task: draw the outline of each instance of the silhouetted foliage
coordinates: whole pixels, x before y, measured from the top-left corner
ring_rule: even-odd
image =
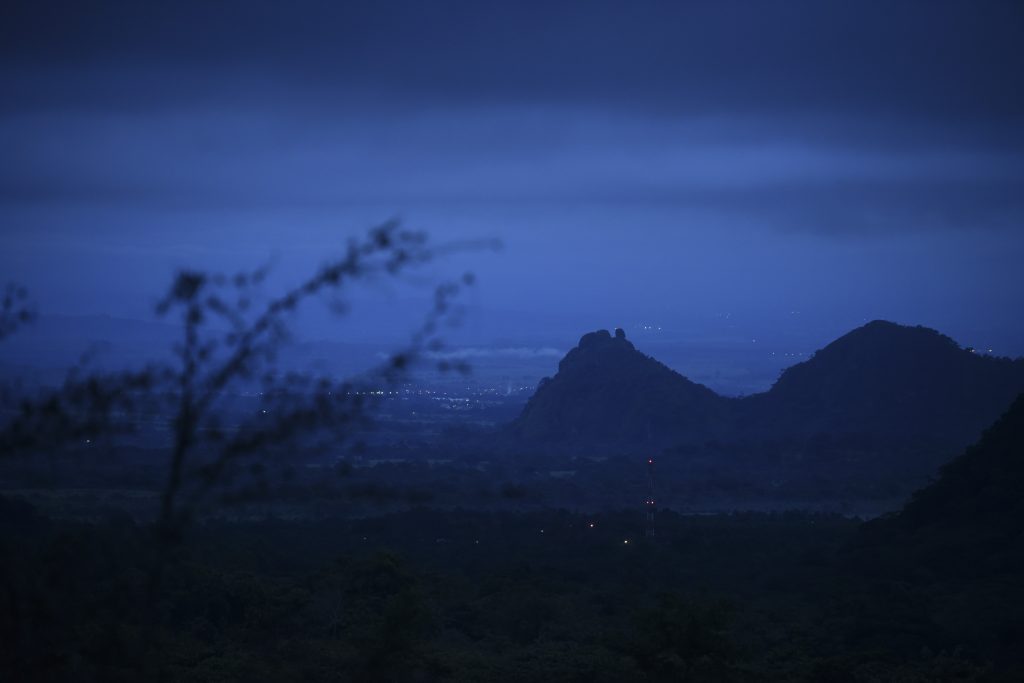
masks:
[[[35,313],[29,304],[27,290],[23,287],[10,282],[5,287],[3,293],[0,297],[0,341],[17,331],[20,327],[31,322],[35,317]]]
[[[0,501],[0,578],[6,590],[0,603],[0,673],[16,680],[140,680],[162,676],[171,680],[592,681],[872,681],[1017,680],[1024,664],[1012,638],[1012,608],[1021,591],[985,574],[965,583],[932,584],[852,567],[846,545],[857,536],[858,521],[835,516],[788,514],[739,514],[697,518],[661,513],[658,542],[642,540],[636,512],[573,514],[556,510],[522,513],[427,510],[364,518],[317,520],[209,521],[197,526],[188,544],[168,559],[168,576],[155,613],[145,610],[147,565],[157,539],[118,515],[90,523],[47,520],[22,504]],[[149,618],[153,620],[155,647],[143,648]]]
[[[289,448],[313,448],[321,438],[337,446],[365,421],[373,389],[398,382],[425,351],[440,349],[440,326],[452,312],[452,301],[461,288],[473,284],[471,275],[437,288],[433,306],[407,346],[361,378],[341,380],[325,375],[277,371],[274,363],[281,346],[289,339],[289,316],[311,299],[328,297],[335,310],[344,308],[340,294],[352,281],[397,274],[435,258],[439,253],[466,245],[429,246],[425,233],[406,230],[393,221],[372,230],[364,239],[350,241],[343,257],[330,261],[301,283],[257,306],[255,296],[266,275],[265,269],[228,275],[186,270],[179,273],[156,309],[161,316],[178,318],[182,335],[174,350],[177,364],[154,363],[139,370],[107,374],[72,372],[63,386],[38,400],[23,399],[14,418],[0,431],[0,451],[52,448],[62,443],[90,440],[104,434],[132,431],[145,416],[169,414],[171,435],[157,528],[169,538],[178,535],[197,507],[215,493],[234,499],[266,494],[279,478],[287,476]],[[258,407],[229,426],[221,408],[231,394],[249,391],[259,396]],[[444,370],[465,370],[465,365],[445,363]]]
[[[13,680],[480,681],[850,681],[854,682],[1015,681],[1024,676],[1021,506],[1024,398],[899,514],[867,525],[841,515],[798,513],[686,515],[662,509],[657,518],[658,537],[645,539],[639,510],[572,512],[557,507],[598,498],[633,505],[631,484],[643,473],[634,457],[589,458],[566,454],[436,465],[429,459],[450,454],[445,442],[412,458],[355,466],[346,461],[283,477],[296,451],[349,437],[368,416],[370,388],[399,379],[424,351],[436,348],[438,328],[462,284],[443,287],[427,320],[410,344],[369,376],[349,381],[273,372],[277,348],[287,340],[287,315],[309,297],[333,292],[334,270],[327,269],[262,307],[252,304],[260,272],[232,278],[182,272],[160,307],[183,322],[174,364],[104,375],[74,374],[49,399],[27,404],[5,433],[5,446],[40,450],[129,428],[157,413],[173,414],[168,449],[152,487],[161,491],[156,533],[107,499],[84,497],[72,519],[50,518],[15,498],[0,498],[0,678]],[[897,443],[893,436],[821,433],[753,444],[741,459],[720,440],[679,446],[659,462],[659,475],[726,492],[742,490],[774,466],[805,473],[801,480],[759,482],[774,491],[835,494],[822,473],[840,471],[855,488],[879,478],[860,466],[901,452],[914,468],[926,461],[921,447]],[[531,411],[583,387],[587,403],[556,413],[574,425],[597,424],[587,411],[625,387],[636,413],[597,408],[613,435],[643,424],[644,387],[628,387],[633,376],[698,400],[710,393],[637,352],[621,333],[588,335],[563,361],[560,376],[542,385]],[[797,373],[804,391],[847,377],[850,354],[833,350]],[[252,498],[284,482],[261,518],[199,515],[205,503]],[[339,282],[388,269],[391,240],[372,236],[363,246],[380,270],[343,269]],[[955,377],[983,376],[989,371],[957,355]],[[244,410],[225,410],[231,394],[256,393]],[[842,389],[854,397],[870,394],[871,379]],[[343,515],[320,514],[320,504],[342,505]],[[344,502],[325,479],[343,481]],[[189,543],[175,542],[191,520]],[[573,476],[541,476],[557,467]],[[719,466],[724,456],[732,457],[733,471]],[[490,511],[467,509],[483,500]]]

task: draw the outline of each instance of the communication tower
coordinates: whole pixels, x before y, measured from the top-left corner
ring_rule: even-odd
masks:
[[[644,510],[645,524],[644,533],[645,537],[652,538],[655,536],[655,520],[656,514],[655,491],[654,460],[650,456],[647,460],[648,476],[648,491],[647,496],[644,502]]]

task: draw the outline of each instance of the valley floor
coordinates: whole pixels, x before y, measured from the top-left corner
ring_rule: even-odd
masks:
[[[0,609],[0,672],[9,680],[331,681],[336,680],[399,681],[875,681],[1020,680],[1022,661],[1010,641],[1023,597],[1011,576],[907,578],[884,570],[884,562],[862,548],[860,522],[839,516],[795,513],[684,516],[665,511],[657,516],[654,539],[646,538],[638,511],[584,515],[551,509],[525,512],[420,509],[356,519],[208,522],[191,528],[183,541],[168,548],[156,542],[150,529],[109,510],[94,522],[51,520],[22,502],[0,498],[0,571],[6,591]]]

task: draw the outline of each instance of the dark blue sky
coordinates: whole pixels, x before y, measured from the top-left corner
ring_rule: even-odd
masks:
[[[648,323],[699,333],[703,322],[731,315],[769,333],[795,321],[823,339],[875,317],[935,326],[965,342],[1024,353],[1024,87],[1024,6],[1019,2],[295,2],[35,2],[4,3],[0,25],[0,276],[29,284],[42,311],[145,317],[176,266],[202,266],[230,270],[270,261],[282,282],[339,250],[346,237],[394,215],[438,238],[501,237],[504,251],[463,256],[427,275],[472,266],[481,283],[471,302],[481,317],[481,338],[557,341],[594,327]],[[413,309],[414,287],[371,291],[392,312]]]

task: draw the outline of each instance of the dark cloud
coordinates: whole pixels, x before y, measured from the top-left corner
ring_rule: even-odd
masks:
[[[941,327],[942,315],[996,318],[1024,304],[1018,266],[1024,248],[1024,6],[1021,2],[857,1],[534,2],[181,0],[177,2],[33,2],[5,3],[0,27],[0,268],[26,280],[48,269],[74,274],[75,284],[52,282],[49,303],[86,309],[94,291],[122,294],[121,272],[139,277],[138,292],[157,290],[178,258],[249,259],[298,244],[311,261],[337,240],[336,224],[358,228],[399,213],[443,235],[501,236],[509,246],[505,261],[480,274],[504,306],[561,316],[566,309],[628,311],[639,302],[672,302],[676,291],[694,294],[678,305],[703,311],[843,305],[873,318],[928,310]]]
[[[1018,2],[734,2],[455,2],[280,2],[260,1],[146,3],[20,2],[8,7],[0,34],[0,52],[22,102],[72,99],[91,104],[253,96],[255,90],[273,98],[289,92],[299,100],[378,98],[387,101],[545,102],[689,112],[747,110],[783,112],[808,109],[836,112],[862,111],[949,121],[960,118],[1007,122],[1024,114],[1024,94],[1014,81],[1024,64],[1019,45],[1024,29],[1024,10]]]
[[[370,205],[414,209],[428,206],[456,210],[474,205],[668,207],[708,211],[781,230],[847,234],[946,229],[1018,230],[1024,211],[1024,155],[1013,149],[951,141],[940,144],[864,144],[870,133],[857,137],[838,132],[805,131],[788,121],[719,119],[669,119],[604,114],[588,109],[452,109],[376,117],[366,110],[337,116],[305,109],[216,108],[207,106],[139,115],[66,113],[0,119],[0,140],[8,162],[0,168],[0,200],[10,205],[87,205],[174,209],[269,209],[287,207],[330,209]]]

